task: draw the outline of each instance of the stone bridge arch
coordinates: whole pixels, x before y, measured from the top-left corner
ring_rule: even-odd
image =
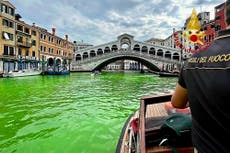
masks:
[[[115,57],[109,58],[103,61],[102,61],[96,65],[94,66],[93,70],[100,70],[102,69],[109,64],[119,60],[131,60],[139,62],[143,65],[150,69],[150,70],[155,71],[160,71],[159,67],[151,62],[143,58],[134,56],[119,56]]]

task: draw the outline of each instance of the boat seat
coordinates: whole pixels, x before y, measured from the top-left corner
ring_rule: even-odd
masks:
[[[167,117],[168,116],[162,116],[158,117],[154,117],[148,118],[146,120],[145,131],[146,143],[147,147],[149,145],[155,144],[155,145],[159,144],[159,142],[161,139],[161,134],[160,129],[163,123]]]

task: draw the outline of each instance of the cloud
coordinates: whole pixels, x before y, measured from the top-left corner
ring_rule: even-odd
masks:
[[[135,40],[144,41],[153,37],[165,39],[172,34],[173,28],[180,30],[183,26],[185,21],[191,14],[193,7],[198,11],[196,12],[205,11],[209,11],[214,14],[214,7],[222,3],[222,0],[217,0],[213,1],[209,0],[186,0],[188,1],[180,0],[135,0],[96,0],[92,1],[80,0],[57,0],[50,2],[50,0],[22,0],[24,1],[17,0],[13,0],[10,2],[16,6],[17,11],[28,24],[32,24],[34,22],[38,25],[50,31],[52,27],[56,27],[57,35],[64,38],[65,33],[69,35],[70,41],[78,40],[79,41],[83,40],[94,45],[101,44],[116,40],[119,35],[123,33],[127,33],[133,35]]]

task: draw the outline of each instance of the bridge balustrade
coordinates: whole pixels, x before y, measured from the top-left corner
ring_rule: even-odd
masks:
[[[77,64],[84,64],[98,61],[99,60],[106,59],[118,56],[118,55],[127,56],[134,56],[141,57],[147,59],[154,60],[162,62],[173,63],[181,63],[177,60],[164,58],[159,56],[153,55],[146,53],[133,51],[127,50],[123,50],[121,51],[111,52],[108,54],[104,54],[93,57],[88,57],[90,58],[83,59],[80,61],[76,61]]]

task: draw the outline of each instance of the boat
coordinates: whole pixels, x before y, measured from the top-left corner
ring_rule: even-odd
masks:
[[[51,71],[49,70],[44,73],[47,75],[66,75],[70,74],[70,71],[65,70],[61,71]]]
[[[62,68],[58,67],[55,69],[56,68],[51,68],[51,67],[47,69],[44,73],[46,75],[66,75],[70,74],[70,71],[65,67]]]
[[[101,72],[97,70],[91,72],[91,76],[93,76],[101,74]]]
[[[166,72],[160,71],[162,72],[158,72],[158,75],[161,77],[179,77],[179,73],[173,72]]]
[[[151,96],[145,96],[141,97],[141,101],[140,106],[135,112],[131,114],[124,125],[119,138],[116,149],[116,153],[173,153],[177,152],[182,153],[193,153],[194,149],[192,145],[191,135],[184,137],[183,141],[179,141],[182,143],[178,144],[174,147],[165,143],[166,139],[162,139],[162,134],[165,132],[162,132],[162,126],[166,119],[173,115],[184,114],[184,116],[191,116],[190,110],[189,108],[183,109],[177,109],[170,106],[171,94],[163,94],[165,95]]]
[[[41,71],[39,70],[21,70],[17,71],[12,71],[4,73],[3,72],[3,77],[7,78],[20,77],[31,76],[40,75],[41,73]]]

